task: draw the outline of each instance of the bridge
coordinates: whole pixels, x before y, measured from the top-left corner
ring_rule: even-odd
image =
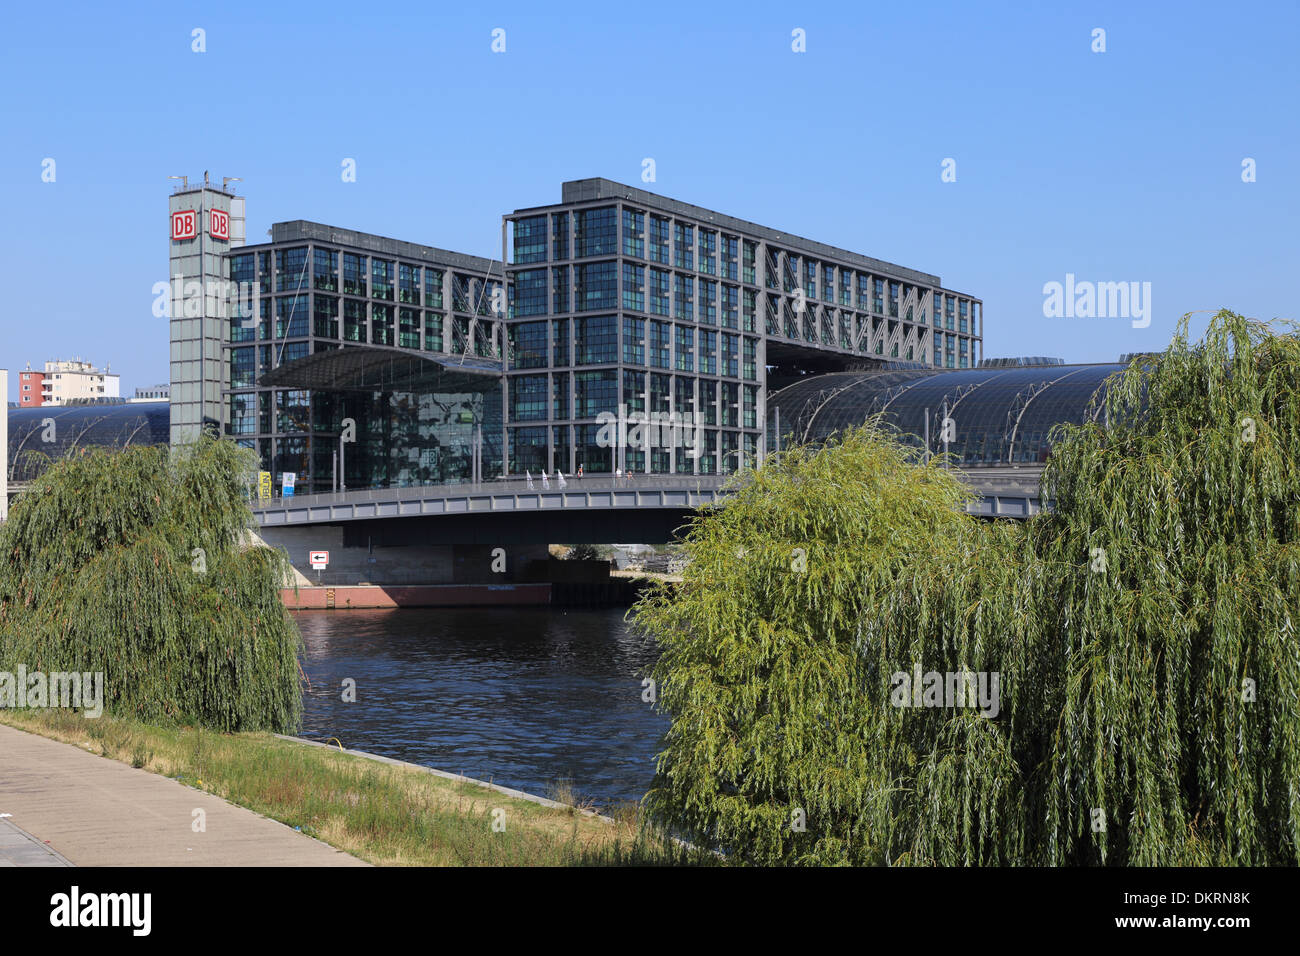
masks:
[[[610,542],[641,541],[648,543],[663,541],[668,537],[633,537],[629,524],[670,534],[693,509],[725,499],[724,476],[640,475],[631,479],[608,476],[567,479],[564,488],[555,480],[501,479],[489,482],[358,490],[296,497],[284,497],[254,502],[253,509],[259,528],[269,528],[406,519],[433,519],[458,530],[470,527],[466,520],[515,528],[506,538],[520,541],[519,531],[549,529],[549,537],[526,536],[529,540]],[[970,468],[957,474],[980,495],[970,508],[970,513],[986,517],[1024,518],[1042,509],[1038,488],[1042,465],[1030,464]],[[491,534],[492,540],[503,540],[501,534]]]

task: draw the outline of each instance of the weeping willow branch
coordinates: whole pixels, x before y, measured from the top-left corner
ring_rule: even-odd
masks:
[[[691,562],[678,589],[653,589],[635,607],[632,619],[663,648],[653,676],[671,722],[647,804],[660,822],[752,862],[1053,865],[1294,864],[1300,861],[1300,655],[1293,617],[1300,605],[1300,342],[1226,311],[1192,344],[1185,319],[1167,352],[1140,358],[1108,383],[1102,422],[1059,428],[1041,492],[1056,508],[1023,524],[983,523],[962,513],[967,494],[943,468],[924,463],[871,422],[820,448],[798,448],[745,480],[724,508],[699,514],[684,541]],[[899,676],[997,674],[1000,706],[983,711],[898,691]]]
[[[156,447],[90,452],[53,464],[16,503],[0,534],[0,670],[104,672],[105,708],[124,717],[191,720],[225,731],[253,729],[295,730],[302,714],[297,665],[300,638],[278,595],[286,571],[284,555],[264,548],[242,549],[239,535],[251,524],[241,477],[251,468],[244,451],[229,442],[207,438],[176,453]]]

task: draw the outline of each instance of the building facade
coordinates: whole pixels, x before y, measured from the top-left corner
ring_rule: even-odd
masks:
[[[143,387],[137,387],[134,391],[133,402],[144,402],[167,401],[170,397],[170,385],[166,383]]]
[[[232,251],[227,258],[230,282],[239,299],[231,308],[225,354],[228,371],[224,417],[225,432],[257,453],[266,471],[295,473],[301,491],[467,481],[475,471],[475,441],[482,433],[482,470],[497,474],[501,469],[500,355],[501,333],[490,312],[504,307],[500,265],[492,260],[310,222],[275,223],[270,242]],[[340,378],[357,370],[326,361],[325,352],[362,348],[377,362],[387,353],[403,353],[429,360],[402,367],[402,375],[371,377],[351,386]],[[293,389],[260,384],[267,374],[278,369],[297,369]],[[442,375],[432,383],[424,366],[437,369],[439,363],[474,369],[477,375]],[[332,367],[340,374],[320,379],[320,370]]]
[[[758,462],[767,432],[766,397],[770,385],[808,373],[909,363],[932,368],[968,368],[980,361],[982,305],[979,299],[943,288],[940,277],[891,264],[604,179],[564,182],[560,204],[517,210],[508,216],[507,272],[512,292],[506,402],[509,471],[583,468],[587,472],[718,474]],[[613,431],[607,425],[610,413],[646,425]]]
[[[770,430],[766,409],[768,388],[805,374],[904,363],[937,368],[965,368],[980,360],[982,305],[978,299],[943,288],[938,276],[893,265],[600,178],[564,183],[559,204],[515,210],[503,217],[501,262],[302,220],[273,224],[268,243],[244,245],[244,200],[206,183],[171,196],[172,442],[191,441],[205,425],[255,450],[264,471],[295,474],[298,494],[349,488],[446,483],[545,470],[592,473],[719,474],[759,462]]]
[[[60,406],[75,401],[119,397],[120,377],[106,369],[98,369],[91,363],[79,360],[54,360],[45,362],[43,372],[32,371],[30,364],[19,375],[19,407]]]

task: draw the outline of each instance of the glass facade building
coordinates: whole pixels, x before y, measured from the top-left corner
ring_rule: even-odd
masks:
[[[207,426],[256,451],[264,471],[296,474],[296,493],[465,481],[528,471],[713,475],[756,464],[769,443],[768,390],[800,376],[906,362],[938,370],[974,367],[981,358],[982,302],[943,287],[939,278],[603,179],[564,182],[560,202],[504,215],[501,262],[302,220],[273,224],[268,243],[244,245],[244,201],[223,187],[181,188],[172,197],[172,443],[186,442]]]
[[[511,294],[508,327],[506,426],[507,465],[512,473],[549,469],[714,475],[757,463],[768,428],[766,398],[770,384],[802,374],[907,362],[930,368],[969,368],[979,363],[982,338],[982,302],[942,287],[939,277],[876,260],[607,180],[591,179],[565,183],[557,205],[520,209],[506,216],[508,246],[504,253]],[[601,427],[611,417],[629,419],[627,435]],[[669,416],[675,427],[655,427],[655,416]]]
[[[501,472],[501,335],[492,310],[504,307],[500,266],[496,261],[304,221],[274,224],[270,243],[237,248],[226,257],[233,296],[224,356],[229,373],[223,431],[234,440],[257,451],[264,471],[296,473],[297,494],[352,488],[452,483],[473,478],[475,445],[481,435],[482,474]],[[344,374],[324,376],[321,369],[349,370],[327,361],[329,352],[357,350],[382,359],[367,375],[349,382]],[[436,374],[439,369],[469,366],[479,375]],[[400,373],[375,373],[375,367],[393,368],[400,358]]]

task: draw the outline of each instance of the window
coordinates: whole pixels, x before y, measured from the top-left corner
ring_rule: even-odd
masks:
[[[623,213],[623,255],[638,258],[644,258],[644,237],[643,239],[645,214],[640,211],[624,208]]]
[[[650,313],[665,316],[669,316],[670,272],[653,268],[649,269],[650,278]]]
[[[694,335],[694,329],[690,326],[676,325],[675,369],[679,371],[693,371]]]
[[[677,272],[674,276],[674,314],[677,319],[694,320],[694,281],[692,277]]]
[[[575,364],[582,365],[613,363],[617,361],[617,330],[614,316],[595,317],[575,319]]]
[[[612,261],[598,263],[586,264],[575,267],[575,311],[579,312],[612,310],[617,309],[617,262]]]
[[[699,264],[698,271],[712,276],[717,274],[716,256],[717,252],[717,233],[712,231],[701,228],[698,235],[698,244],[697,248]]]
[[[275,251],[276,269],[276,292],[288,291],[293,292],[301,291],[306,285],[307,247]]]
[[[413,265],[401,263],[398,268],[398,301],[407,304],[420,304],[420,267]]]
[[[733,236],[724,235],[722,237],[722,274],[724,278],[735,280],[739,277],[737,260],[739,239]]]
[[[334,250],[315,248],[313,252],[313,287],[321,291],[338,292],[338,253]]]
[[[757,360],[756,356],[757,350],[757,339],[745,337],[743,341],[743,358],[742,369],[744,378],[751,381],[756,380],[756,376]]]
[[[557,372],[552,374],[552,417],[556,419],[567,419],[569,415],[569,372]]]
[[[669,345],[670,327],[669,323],[651,320],[649,330],[649,364],[653,367],[666,369],[670,367],[669,358]]]
[[[674,223],[674,264],[677,268],[692,269],[694,226],[682,223]]]
[[[602,412],[615,412],[618,401],[618,370],[614,369],[574,372],[574,408],[576,418],[594,418]],[[605,449],[606,457],[610,449]]]
[[[343,292],[348,295],[367,296],[366,272],[366,257],[345,253],[343,253]]]
[[[552,313],[562,314],[570,311],[569,296],[569,266],[552,268]]]
[[[630,263],[623,263],[623,291],[622,298],[624,310],[640,312],[645,312],[645,299],[644,284],[645,266]]]
[[[394,340],[393,321],[393,307],[376,303],[371,306],[371,344],[392,345]]]
[[[509,331],[513,352],[511,368],[544,368],[547,364],[547,322],[542,321],[511,324]]]
[[[547,270],[543,268],[516,272],[514,285],[515,297],[514,316],[546,315],[547,310]]]
[[[738,328],[739,304],[739,287],[723,285],[721,293],[722,326],[733,329]]]
[[[372,258],[371,276],[372,280],[372,298],[393,300],[394,262]]]
[[[509,378],[509,405],[510,421],[543,421],[547,418],[548,404],[548,383],[546,374],[538,375],[514,375]]]
[[[546,261],[547,225],[547,216],[544,214],[521,219],[514,221],[514,263],[532,263]]]
[[[615,206],[589,210],[580,210],[575,213],[575,258],[617,254],[617,224]]]
[[[624,364],[645,365],[645,348],[644,344],[645,326],[645,320],[632,317],[624,317],[623,324],[623,360]]]
[[[644,412],[646,407],[645,392],[646,372],[624,368],[623,377],[622,402],[629,412]]]
[[[552,220],[552,259],[557,260],[569,259],[569,214],[565,212],[560,212],[553,215]]]
[[[419,309],[403,308],[398,309],[398,345],[403,348],[414,349],[420,349],[420,330],[421,326]]]
[[[553,343],[553,352],[552,365],[558,367],[570,365],[569,334],[569,319],[558,319],[552,321]]]
[[[650,253],[649,257],[651,261],[667,264],[669,260],[668,254],[669,236],[669,220],[651,215],[650,220]]]
[[[702,374],[717,375],[717,332],[701,329],[699,337],[699,372]]]
[[[308,295],[302,295],[277,297],[276,301],[276,338],[303,337],[308,336]]]
[[[364,342],[367,337],[366,307],[364,302],[356,300],[344,299],[344,340],[354,342]]]
[[[717,325],[717,307],[716,302],[717,282],[713,280],[699,279],[699,321],[704,324]]]
[[[338,319],[339,301],[337,297],[318,294],[313,295],[313,334],[319,337],[334,339],[338,339]]]
[[[739,335],[723,332],[722,337],[722,361],[721,374],[730,377],[739,377],[738,357]]]
[[[431,267],[425,267],[425,305],[434,308],[443,308],[443,276],[442,271]]]
[[[424,312],[424,350],[429,351],[443,351],[444,332],[443,327],[444,316],[440,313],[432,312]]]

